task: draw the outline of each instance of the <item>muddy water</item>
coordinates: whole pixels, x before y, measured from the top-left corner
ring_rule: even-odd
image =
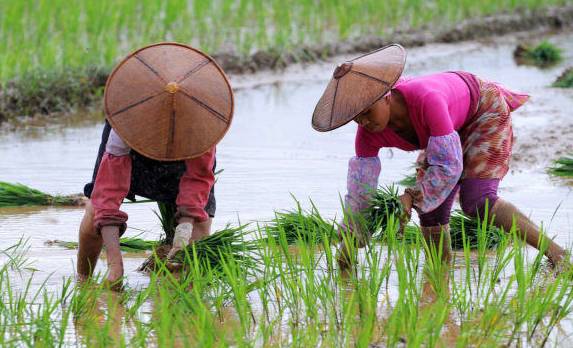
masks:
[[[307,67],[293,67],[282,73],[231,78],[237,88],[235,119],[230,131],[218,147],[218,166],[225,171],[220,175],[216,188],[218,208],[214,227],[222,227],[228,222],[270,219],[275,209],[286,209],[295,206],[291,194],[306,204],[312,199],[325,216],[334,217],[339,210],[339,198],[345,191],[347,161],[353,154],[354,124],[329,133],[318,133],[310,128],[310,116],[333,68],[334,61]],[[547,87],[564,68],[573,62],[573,41],[570,34],[553,35],[550,39],[566,50],[564,62],[552,68],[544,69],[516,65],[511,56],[518,38],[514,36],[483,42],[470,42],[453,45],[439,44],[410,50],[406,75],[417,75],[446,70],[466,70],[532,95],[532,101],[513,115],[517,143],[514,168],[501,184],[500,194],[544,225],[560,244],[570,245],[573,234],[573,194],[568,182],[551,180],[544,169],[559,151],[571,150],[573,129],[573,91]],[[44,122],[0,133],[0,181],[20,182],[50,193],[70,194],[80,192],[84,184],[90,180],[102,130],[102,115],[77,116],[50,124]],[[50,285],[59,286],[62,276],[73,275],[76,251],[43,245],[45,241],[55,239],[75,241],[83,210],[76,208],[15,208],[0,210],[0,250],[10,246],[23,237],[29,239],[31,248],[28,254],[40,271],[36,276],[38,284],[51,273]],[[154,213],[155,204],[123,205],[130,217],[128,235],[143,233],[142,238],[157,239],[161,231]],[[386,150],[381,152],[382,168],[381,184],[388,184],[399,180],[412,171],[410,167],[417,154]],[[143,257],[130,257],[125,260],[129,286],[145,286],[147,277],[135,271]]]

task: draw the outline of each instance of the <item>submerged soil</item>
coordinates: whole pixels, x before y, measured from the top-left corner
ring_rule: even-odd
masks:
[[[386,37],[367,37],[309,47],[302,47],[290,53],[265,51],[257,52],[245,59],[235,54],[214,52],[213,56],[226,72],[234,74],[249,73],[267,69],[278,69],[294,63],[313,62],[337,55],[369,51],[393,42],[397,42],[407,47],[423,46],[429,43],[444,42],[448,43],[502,35],[507,33],[528,30],[548,30],[563,29],[573,26],[573,6],[553,7],[532,11],[521,11],[509,14],[500,14],[468,20],[449,27],[426,27],[411,31],[394,31]],[[74,109],[98,105],[109,70],[104,68],[93,67],[77,71],[58,72],[33,74],[8,82],[4,87],[0,86],[0,123],[11,118],[41,114],[53,115],[72,112]]]

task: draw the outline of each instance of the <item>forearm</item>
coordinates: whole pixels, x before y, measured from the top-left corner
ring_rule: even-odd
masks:
[[[450,194],[460,179],[463,169],[463,156],[460,138],[456,131],[444,136],[430,137],[426,151],[426,161],[428,165],[424,172],[423,176],[419,178],[414,188],[407,189],[406,192],[412,196],[414,208],[421,214],[427,213],[434,210],[442,204]]]
[[[358,213],[364,210],[368,205],[368,201],[371,194],[377,188],[379,175],[381,170],[381,165],[378,157],[356,157],[356,156],[349,159],[347,181],[347,193],[345,197],[345,209],[350,212],[354,213]]]
[[[176,202],[177,206],[177,218],[179,222],[191,220],[199,223],[208,221],[209,217],[205,210],[211,189],[215,181],[213,170],[216,148],[212,148],[211,150],[199,157],[185,161],[186,166],[186,170],[180,180],[179,187],[179,191]]]
[[[98,232],[104,226],[119,226],[122,233],[125,230],[127,218],[127,214],[119,210],[121,204],[128,193],[130,188],[132,163],[129,154],[129,149],[113,131],[112,131],[103,157],[97,174],[91,199],[94,209],[94,226]]]

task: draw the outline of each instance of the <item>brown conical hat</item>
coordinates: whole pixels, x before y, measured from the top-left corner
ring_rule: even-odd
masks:
[[[176,43],[158,43],[140,49],[129,55],[117,65],[107,80],[104,97],[106,117],[117,134],[133,149],[147,157],[158,160],[172,161],[193,158],[201,155],[221,140],[231,123],[234,105],[233,93],[226,75],[211,57],[198,50],[188,46]]]
[[[351,121],[362,112],[368,108],[389,91],[401,75],[405,64],[406,53],[403,47],[397,44],[391,44],[342,64],[337,67],[325,91],[316,106],[313,114],[312,127],[318,131],[329,131],[342,126]]]

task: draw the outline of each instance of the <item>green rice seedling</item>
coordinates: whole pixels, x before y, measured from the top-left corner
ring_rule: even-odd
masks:
[[[373,239],[382,239],[380,235],[384,233],[388,225],[388,221],[393,217],[399,218],[403,212],[403,208],[398,195],[398,190],[396,186],[393,185],[377,189],[372,193],[368,204],[368,208],[363,212],[363,217],[365,221],[365,227],[371,235]]]
[[[222,256],[232,256],[235,261],[244,269],[254,270],[257,258],[256,253],[259,249],[260,241],[249,239],[248,235],[252,232],[247,229],[248,225],[242,225],[237,227],[232,227],[228,226],[222,230],[218,231],[203,239],[195,241],[175,255],[172,261],[183,264],[189,267],[198,267],[203,270],[213,270],[218,272],[222,272]],[[152,255],[151,258],[157,258],[157,255]],[[151,264],[148,269],[154,269]]]
[[[54,205],[59,206],[76,206],[81,204],[83,195],[69,195],[65,196],[59,195],[51,195],[32,188],[22,184],[14,184],[0,181],[0,208],[6,207]]]
[[[416,173],[414,173],[404,177],[403,179],[398,182],[398,184],[407,187],[411,187],[415,186],[416,182]]]
[[[172,203],[161,202],[157,202],[159,212],[155,212],[155,215],[159,218],[162,229],[165,236],[162,241],[162,244],[172,244],[175,232],[176,224],[176,213],[177,209],[176,204]]]
[[[143,252],[152,250],[161,243],[158,241],[152,241],[141,239],[136,236],[134,237],[124,237],[120,238],[120,250],[127,252]],[[65,241],[57,240],[51,240],[53,241],[48,241],[44,244],[50,245],[54,245],[66,248],[67,249],[78,249],[78,242]]]
[[[288,245],[295,244],[299,239],[307,243],[320,244],[323,238],[337,239],[337,232],[335,228],[335,222],[325,220],[320,214],[313,202],[309,212],[302,209],[300,202],[295,199],[296,205],[296,210],[281,212],[275,212],[275,217],[270,223],[266,225],[267,235],[271,238],[279,239],[282,234]]]
[[[548,66],[556,63],[562,60],[562,49],[557,47],[553,44],[546,40],[544,40],[534,47],[526,45],[519,45],[514,52],[514,55],[519,62],[541,66]]]
[[[569,178],[573,178],[573,154],[564,156],[554,161],[553,166],[548,169],[550,174],[555,176]]]
[[[451,245],[454,250],[459,250],[463,249],[463,239],[464,237],[462,231],[465,231],[465,238],[467,238],[471,249],[476,249],[478,245],[478,235],[479,225],[483,222],[477,217],[473,218],[466,215],[460,210],[456,210],[452,212],[450,219],[450,227]],[[504,231],[489,223],[486,230],[485,239],[487,249],[492,249],[498,244]]]
[[[552,85],[553,87],[564,88],[573,88],[573,67],[571,67],[567,69],[554,81]]]

